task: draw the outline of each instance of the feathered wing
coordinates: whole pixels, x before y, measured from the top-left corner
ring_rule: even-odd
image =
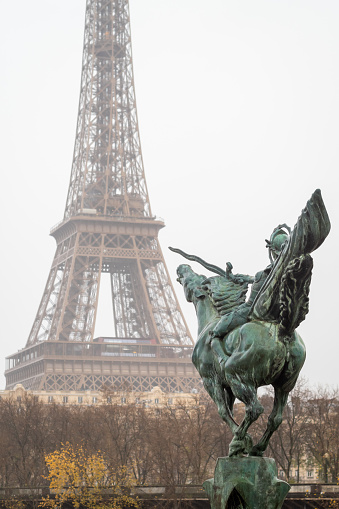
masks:
[[[288,266],[291,268],[293,264],[298,264],[295,260],[311,253],[321,245],[327,236],[330,230],[330,222],[321,194],[320,190],[316,190],[313,194],[303,210],[292,232],[287,244],[276,261],[271,273],[258,294],[253,304],[251,315],[251,319],[256,319],[270,321],[280,321],[280,294],[285,291],[280,285],[284,285],[288,278],[283,278]],[[310,272],[307,278],[307,287],[309,287],[310,281]],[[306,313],[302,313],[304,319]],[[294,322],[300,323],[299,319]],[[302,285],[302,280],[298,282]]]
[[[290,336],[293,332],[305,318],[309,310],[309,292],[313,265],[313,261],[310,253],[293,259],[288,265],[284,273],[280,286],[280,294],[279,296],[280,308],[279,321],[282,335]]]

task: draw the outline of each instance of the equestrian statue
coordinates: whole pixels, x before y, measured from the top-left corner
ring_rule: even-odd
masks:
[[[320,190],[316,190],[311,196],[292,231],[285,223],[276,227],[267,243],[270,261],[269,265],[253,277],[242,274],[233,274],[231,262],[226,264],[226,270],[206,262],[197,256],[189,255],[179,249],[169,248],[190,260],[197,262],[217,276],[208,277],[195,273],[189,265],[183,264],[177,268],[178,281],[183,287],[186,299],[194,304],[198,321],[198,337],[193,353],[192,360],[202,379],[204,387],[217,406],[219,415],[229,426],[233,434],[229,449],[229,457],[248,456],[262,456],[272,435],[282,422],[282,414],[290,392],[294,387],[305,360],[306,351],[304,343],[296,329],[305,318],[309,308],[309,292],[313,262],[311,253],[321,245],[330,231],[330,223]],[[257,396],[257,389],[265,385],[272,385],[274,389],[274,404],[264,434],[255,446],[247,429],[262,413],[264,409]],[[245,404],[245,416],[239,425],[233,417],[233,406],[236,398]],[[249,285],[251,285],[250,296],[246,299]]]

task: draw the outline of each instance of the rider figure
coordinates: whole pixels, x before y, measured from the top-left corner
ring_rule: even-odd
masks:
[[[232,264],[228,262],[226,270],[226,278],[238,283],[246,282],[252,285],[249,299],[244,303],[240,305],[233,311],[221,317],[214,329],[210,332],[212,349],[221,361],[226,359],[225,353],[223,349],[221,340],[230,332],[237,327],[246,323],[255,300],[258,294],[271,271],[275,261],[278,257],[282,249],[289,237],[290,229],[286,224],[276,227],[269,240],[266,240],[266,246],[269,250],[270,264],[264,270],[259,272],[253,277],[246,275],[239,274],[233,275],[231,271],[232,269]],[[288,234],[282,228],[288,229]]]

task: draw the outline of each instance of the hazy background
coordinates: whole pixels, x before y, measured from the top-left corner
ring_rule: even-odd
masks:
[[[233,263],[235,272],[253,274],[267,265],[268,259],[264,240],[279,223],[286,222],[293,226],[311,193],[320,187],[332,222],[332,231],[324,244],[314,255],[315,264],[311,292],[310,313],[299,329],[307,345],[307,359],[302,373],[314,384],[338,385],[338,306],[337,287],[339,237],[338,232],[339,30],[339,1],[333,0],[130,0],[135,80],[140,132],[147,180],[153,213],[165,219],[167,227],[160,232],[160,242],[185,316],[195,338],[196,322],[193,307],[184,300],[181,287],[175,282],[175,268],[183,260],[166,248],[171,244],[223,267],[228,260]],[[0,38],[1,66],[0,97],[2,197],[1,202],[1,310],[0,371],[4,370],[4,358],[24,347],[39,305],[55,251],[55,240],[47,235],[51,227],[62,219],[70,175],[79,96],[85,8],[85,0],[18,0],[1,4]],[[113,335],[103,317],[105,307],[102,296],[97,334]]]

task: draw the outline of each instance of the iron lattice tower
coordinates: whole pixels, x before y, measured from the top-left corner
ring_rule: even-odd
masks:
[[[26,347],[31,352],[44,342],[66,344],[71,352],[70,343],[88,344],[93,342],[101,274],[110,273],[112,299],[112,330],[115,338],[134,340],[138,343],[177,347],[177,352],[190,351],[193,343],[174,292],[158,240],[158,232],[165,224],[152,215],[145,177],[140,143],[133,74],[129,7],[128,0],[87,0],[80,98],[72,170],[63,221],[51,230],[51,235],[56,239],[57,248],[44,292]],[[63,375],[22,372],[22,358],[20,370],[15,361],[16,356],[11,356],[6,376],[9,387],[19,381],[30,387],[61,389],[96,388],[98,384],[84,384],[82,376]],[[102,377],[98,383],[107,383]]]

